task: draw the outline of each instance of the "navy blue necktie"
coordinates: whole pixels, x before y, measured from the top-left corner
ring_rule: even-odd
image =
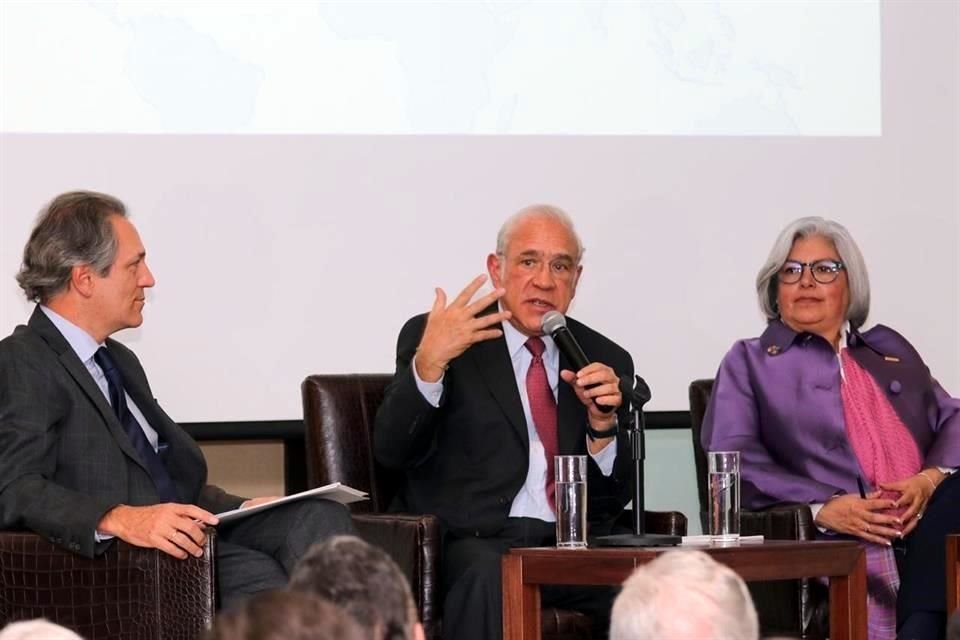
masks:
[[[106,347],[100,347],[94,355],[94,359],[103,371],[108,383],[108,391],[112,407],[141,461],[148,471],[160,497],[163,502],[179,502],[175,486],[163,462],[148,440],[144,431],[128,407],[121,374],[115,362]]]

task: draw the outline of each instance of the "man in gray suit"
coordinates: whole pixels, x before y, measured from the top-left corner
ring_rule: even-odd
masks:
[[[25,248],[23,262],[17,280],[29,299],[39,302],[28,323],[0,342],[0,528],[25,528],[88,558],[103,552],[116,537],[140,547],[155,548],[178,558],[201,554],[207,527],[219,524],[214,513],[264,502],[273,498],[246,500],[207,484],[205,460],[195,442],[157,405],[141,365],[132,351],[108,337],[122,329],[141,326],[146,289],[155,285],[140,238],[121,201],[103,193],[73,192],[56,197],[42,213]],[[222,602],[227,606],[253,593],[283,587],[297,560],[313,542],[331,535],[353,531],[349,514],[342,505],[326,501],[303,501],[281,506],[219,528],[217,576]]]

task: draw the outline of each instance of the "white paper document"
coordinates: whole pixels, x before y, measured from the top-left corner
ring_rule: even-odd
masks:
[[[253,507],[247,508],[240,508],[216,514],[221,524],[235,521],[287,503],[314,497],[330,500],[343,504],[347,504],[368,499],[368,494],[338,482],[308,490]]]
[[[734,546],[739,543],[740,544],[761,543],[765,540],[763,535],[753,535],[747,536],[741,535],[738,541],[726,544],[720,543],[713,544],[711,535],[691,535],[682,537],[681,546]]]

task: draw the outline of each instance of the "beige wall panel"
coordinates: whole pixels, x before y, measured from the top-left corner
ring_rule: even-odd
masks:
[[[282,442],[239,441],[235,442],[206,442],[201,445],[208,467],[208,481],[233,494],[248,497],[268,495],[284,495],[284,475],[283,446]]]

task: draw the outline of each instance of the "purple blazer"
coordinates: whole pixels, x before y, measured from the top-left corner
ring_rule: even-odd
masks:
[[[822,503],[837,493],[857,493],[857,477],[865,478],[847,437],[840,388],[840,364],[832,346],[820,336],[795,332],[780,321],[771,322],[761,337],[737,341],[722,361],[704,420],[701,440],[706,451],[741,451],[742,507],[756,510],[780,503]],[[931,375],[918,353],[906,339],[888,327],[880,325],[863,333],[851,332],[848,341],[850,354],[874,378],[917,443],[925,467],[960,467],[960,400],[950,397]]]

